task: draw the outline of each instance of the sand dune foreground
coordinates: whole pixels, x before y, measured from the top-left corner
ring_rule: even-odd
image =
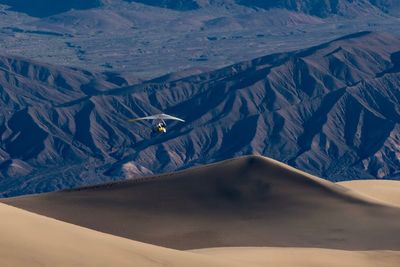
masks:
[[[230,266],[224,262],[220,262],[210,257],[153,246],[106,234],[41,216],[2,204],[0,204],[0,212],[1,216],[0,225],[0,266],[141,266],[145,267],[168,266]],[[232,266],[241,266],[233,264]]]
[[[129,180],[122,182],[47,194],[3,199],[0,208],[0,266],[186,266],[229,266],[233,267],[298,266],[364,266],[400,266],[400,209],[394,206],[385,205],[389,200],[380,201],[378,195],[367,194],[362,190],[355,190],[357,183],[341,186],[307,174],[270,159],[256,156],[248,156],[171,174],[147,178],[139,181]]]
[[[202,250],[189,252],[170,249],[154,246],[106,234],[52,219],[15,208],[4,204],[0,204],[0,255],[0,266],[122,266],[159,267],[163,266],[180,267],[190,267],[219,266],[230,267],[303,266],[339,266],[366,267],[370,266],[395,267],[400,261],[400,252],[388,251],[368,251],[364,252],[316,249],[278,248],[234,248]],[[336,260],[340,258],[340,263]]]

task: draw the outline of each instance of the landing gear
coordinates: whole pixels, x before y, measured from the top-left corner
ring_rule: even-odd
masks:
[[[161,122],[157,124],[156,123],[155,130],[156,132],[162,134],[162,133],[166,133],[167,129],[166,127],[166,123],[165,122]]]

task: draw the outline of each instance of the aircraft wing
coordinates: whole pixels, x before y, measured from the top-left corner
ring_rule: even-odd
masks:
[[[184,120],[167,114],[157,114],[155,115],[138,118],[129,119],[128,121],[131,122],[133,122],[145,120],[174,120],[182,122],[186,122]]]

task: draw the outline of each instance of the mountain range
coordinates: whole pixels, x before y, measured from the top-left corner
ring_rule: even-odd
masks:
[[[361,178],[399,178],[400,108],[400,38],[394,35],[370,32],[359,32],[316,46],[291,52],[274,54],[239,63],[213,71],[186,76],[182,73],[168,75],[132,86],[129,77],[116,73],[92,72],[76,68],[60,67],[11,56],[1,56],[1,106],[5,108],[0,117],[0,162],[1,173],[0,190],[4,196],[50,191],[177,170],[232,157],[248,154],[260,154],[272,157],[300,169],[334,181]],[[126,119],[162,112],[181,117],[186,120],[185,124],[170,123],[167,135],[153,135],[150,123],[129,124]]]
[[[309,0],[305,1],[279,0],[278,1],[272,0],[178,0],[121,0],[129,3],[134,2],[152,6],[177,10],[182,11],[189,11],[211,6],[220,6],[231,7],[235,5],[239,5],[252,8],[268,9],[281,8],[305,13],[317,16],[324,17],[335,14],[342,15],[350,8],[354,11],[357,10],[367,10],[373,8],[377,8],[385,12],[388,12],[399,6],[398,1],[392,0],[339,0],[334,1],[330,0]],[[118,0],[103,0],[73,1],[53,3],[53,1],[45,0],[31,0],[27,1],[13,0],[1,0],[0,4],[11,6],[11,10],[23,12],[35,17],[44,17],[57,14],[74,9],[82,10],[87,9],[94,8],[109,4],[113,2],[118,2]]]
[[[320,44],[359,31],[387,31],[395,34],[400,32],[398,6],[397,1],[369,1],[365,0],[349,1],[249,1],[230,0],[150,1],[99,0],[91,1],[69,1],[57,2],[45,0],[35,1],[12,1],[0,0],[0,45],[7,53],[55,65],[78,67],[93,72],[103,72],[110,71],[125,75],[133,76],[138,80],[149,80],[169,73],[186,72],[198,73],[199,69],[215,70],[239,62],[249,60],[269,54],[296,50]]]

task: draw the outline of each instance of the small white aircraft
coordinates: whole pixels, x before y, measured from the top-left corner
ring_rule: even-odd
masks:
[[[165,120],[173,120],[182,122],[186,122],[184,120],[167,114],[158,114],[154,115],[145,117],[129,119],[128,122],[136,122],[146,120],[151,120],[155,121],[154,128],[154,130],[158,133],[166,133],[167,129],[167,126]]]

